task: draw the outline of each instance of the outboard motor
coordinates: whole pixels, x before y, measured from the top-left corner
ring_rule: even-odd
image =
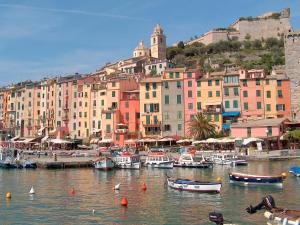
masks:
[[[214,212],[210,212],[209,215],[209,219],[212,223],[213,222],[218,225],[223,225],[224,221],[222,213]]]
[[[275,202],[274,198],[270,195],[269,195],[265,197],[264,197],[261,202],[257,205],[253,207],[251,204],[250,206],[246,208],[246,210],[249,214],[253,214],[257,212],[258,210],[265,209],[269,211],[270,211],[275,208],[276,208]]]

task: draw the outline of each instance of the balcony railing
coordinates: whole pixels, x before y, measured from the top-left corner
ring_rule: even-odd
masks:
[[[117,129],[116,128],[115,133],[120,134],[124,134],[128,132],[128,129],[123,129],[125,128],[121,129]]]
[[[161,122],[159,121],[149,121],[151,122],[146,123],[148,122],[142,122],[142,125],[145,127],[161,127]]]

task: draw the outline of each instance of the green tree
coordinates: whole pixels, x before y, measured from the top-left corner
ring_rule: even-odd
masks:
[[[184,42],[182,41],[180,41],[177,45],[178,48],[184,49],[185,47]]]
[[[199,112],[199,113],[196,114],[190,122],[190,126],[189,130],[190,134],[194,139],[199,140],[207,139],[207,138],[215,136],[216,132],[216,125],[211,123],[211,119],[210,121],[204,114]]]

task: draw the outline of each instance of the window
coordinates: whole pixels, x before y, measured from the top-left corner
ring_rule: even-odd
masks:
[[[208,80],[208,86],[212,86],[212,80]]]
[[[101,106],[104,106],[104,100],[101,100]]]
[[[247,129],[247,137],[251,137],[251,128],[249,126]]]
[[[181,82],[179,81],[177,81],[177,88],[181,88]]]
[[[173,72],[170,72],[169,75],[169,77],[171,80],[174,76]]]
[[[216,97],[220,97],[220,91],[216,91]]]
[[[229,96],[229,89],[230,88],[226,87],[224,89],[224,94],[225,96]]]
[[[243,91],[243,97],[248,97],[248,91]]]
[[[278,93],[278,97],[281,98],[283,97],[282,92],[282,90],[278,90],[277,93]]]
[[[111,133],[111,128],[110,124],[107,124],[106,127],[106,133]]]
[[[76,130],[76,123],[73,123],[73,130]]]
[[[285,104],[277,104],[276,106],[276,110],[279,111],[285,111]]]
[[[214,116],[214,120],[215,122],[219,122],[219,114],[215,114]]]
[[[271,91],[267,91],[267,95],[266,93],[267,97],[267,98],[271,98]]]
[[[106,119],[111,119],[111,113],[106,113]]]
[[[164,127],[164,131],[171,131],[171,125],[167,124],[165,124]]]
[[[244,110],[248,110],[248,103],[246,103],[248,102],[244,103]]]
[[[260,90],[256,90],[256,97],[260,97],[261,95],[261,91]]]
[[[238,108],[238,100],[233,100],[233,108]]]
[[[175,72],[175,76],[176,78],[180,78],[180,73],[179,72]]]
[[[156,98],[156,91],[153,91],[152,94],[153,98]]]
[[[272,128],[273,127],[269,126],[267,128],[267,136],[272,136]]]
[[[266,83],[266,85],[269,85],[269,80],[267,78]]]
[[[201,91],[197,91],[197,97],[201,97]]]
[[[266,111],[271,111],[271,105],[270,104],[266,104]]]
[[[215,85],[218,86],[219,86],[220,82],[219,80],[215,80]]]
[[[146,83],[145,86],[147,91],[149,91],[150,87],[149,83]]]
[[[157,84],[155,83],[152,84],[153,89],[156,89],[157,88]]]
[[[181,95],[177,95],[177,104],[181,104]]]
[[[257,107],[258,111],[260,109],[262,109],[262,105],[261,102],[257,102]]]
[[[197,102],[197,110],[201,110],[201,102]]]
[[[192,72],[188,72],[187,75],[188,78],[192,78]]]
[[[150,123],[150,116],[148,114],[146,117],[146,124],[149,125]]]
[[[282,81],[281,80],[277,80],[277,86],[280,87],[282,86]]]
[[[178,124],[178,131],[182,131],[182,124]]]
[[[233,91],[234,89],[234,96],[239,96],[239,91],[238,87],[234,87]]]
[[[208,91],[208,97],[212,97],[212,91]]]
[[[177,119],[181,120],[182,118],[182,111],[178,111],[177,114]]]
[[[188,103],[188,109],[191,110],[193,109],[193,103]]]
[[[165,95],[165,103],[167,106],[170,102],[169,101],[169,95]]]
[[[225,101],[225,107],[226,109],[230,108],[230,101]]]
[[[113,81],[112,83],[112,87],[116,87],[116,82]]]
[[[125,101],[125,108],[129,108],[129,102],[127,101]]]
[[[192,87],[192,81],[190,79],[188,82],[188,87]]]
[[[246,87],[247,87],[247,80],[243,80],[243,86]]]
[[[199,79],[197,82],[197,87],[201,87],[201,81]]]
[[[112,91],[112,97],[115,97],[115,91]]]
[[[127,120],[128,122],[129,118],[129,112],[126,112],[125,115],[125,120]]]
[[[191,98],[192,96],[192,91],[188,91],[188,97]]]
[[[260,84],[260,79],[256,79],[256,85],[259,86]]]
[[[169,120],[169,113],[167,111],[164,115],[164,119],[167,120]]]
[[[150,98],[149,92],[146,92],[145,94],[145,98],[148,99]]]
[[[165,81],[164,84],[164,88],[167,89],[169,88],[168,82]]]

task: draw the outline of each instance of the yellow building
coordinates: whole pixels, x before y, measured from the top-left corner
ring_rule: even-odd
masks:
[[[152,77],[150,78],[146,78],[140,82],[140,111],[141,115],[140,120],[140,129],[142,137],[162,137],[162,102],[161,98],[162,92],[161,94],[162,84],[161,77]]]
[[[265,106],[264,105],[265,111],[265,118],[277,118],[276,102],[277,90],[277,79],[275,78],[271,79],[267,79],[263,81],[264,83],[264,92],[263,94]]]
[[[202,78],[197,81],[197,110],[206,114],[207,118],[211,120],[217,126],[216,128],[219,132],[222,128],[222,110],[223,82],[222,77],[207,77],[207,76]]]

